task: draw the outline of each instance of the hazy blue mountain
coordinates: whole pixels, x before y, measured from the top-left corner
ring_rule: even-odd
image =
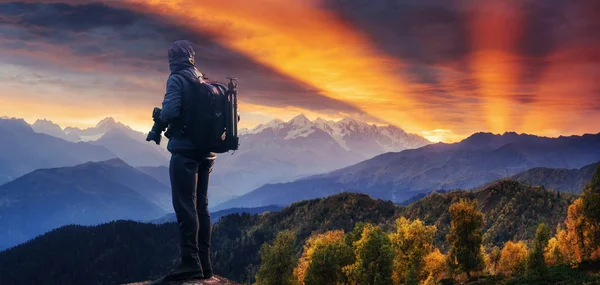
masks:
[[[545,188],[563,192],[578,193],[582,193],[585,183],[591,179],[595,170],[600,164],[600,162],[583,167],[571,169],[557,168],[537,167],[518,174],[511,177],[511,179],[521,182],[521,183],[538,186],[542,186]]]
[[[365,193],[374,197],[393,201],[399,203],[420,193],[425,193],[435,190],[469,189],[537,167],[566,168],[580,168],[600,160],[600,134],[551,138],[512,133],[497,135],[489,133],[477,133],[460,142],[451,144],[438,143],[420,148],[394,153],[387,153],[346,168],[288,183],[266,185],[242,196],[217,206],[215,210],[237,207],[257,207],[267,205],[287,205],[296,201],[327,196],[346,191]]]
[[[37,169],[42,168],[71,166],[89,161],[99,161],[114,158],[114,154],[104,147],[93,145],[83,142],[76,143],[70,142],[46,134],[36,133],[23,119],[0,119],[0,133],[2,133],[2,138],[0,142],[0,183],[4,183]]]
[[[37,119],[31,126],[34,131],[38,133],[48,134],[49,135],[69,141],[74,142],[79,142],[80,138],[75,134],[71,135],[66,134],[62,128],[58,125],[49,120],[43,119]]]
[[[152,177],[157,180],[166,185],[170,185],[169,168],[166,166],[143,166],[141,167],[137,167],[137,169]]]
[[[0,249],[18,244],[54,228],[69,224],[91,225],[118,219],[148,220],[164,216],[171,203],[166,186],[123,162],[120,158],[99,162],[90,162],[71,167],[36,170],[17,179],[0,186]]]
[[[96,145],[104,146],[128,164],[134,166],[163,166],[168,165],[168,157],[169,155],[167,151],[153,143],[146,142],[144,134],[122,129],[116,128],[107,131],[98,140],[92,141],[89,143]]]

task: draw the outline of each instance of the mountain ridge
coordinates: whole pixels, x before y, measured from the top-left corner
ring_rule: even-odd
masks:
[[[510,133],[499,135],[488,133],[477,133],[460,142],[451,144],[439,143],[427,145],[420,148],[382,154],[350,166],[322,174],[306,177],[292,182],[275,184],[271,183],[258,188],[246,194],[217,206],[214,210],[236,207],[257,207],[271,204],[284,206],[298,200],[318,198],[346,191],[365,193],[377,198],[391,200],[398,203],[419,194],[438,190],[471,189],[498,179],[510,176],[535,167],[578,168],[600,160],[600,134],[552,138],[548,138]]]

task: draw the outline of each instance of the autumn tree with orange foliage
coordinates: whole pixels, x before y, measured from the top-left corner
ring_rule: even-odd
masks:
[[[567,257],[567,261],[573,264],[578,264],[585,260],[590,260],[592,252],[591,247],[590,230],[588,222],[583,211],[583,199],[578,197],[568,209],[567,219],[565,220],[566,230],[566,236],[564,233],[559,240],[561,246],[565,251],[562,253]]]
[[[448,273],[448,265],[447,256],[441,253],[439,249],[435,248],[434,250],[427,255],[424,259],[424,270],[427,274],[427,277],[423,283],[426,284],[437,284],[441,279],[446,277]]]
[[[526,268],[526,264],[528,251],[526,244],[522,241],[514,242],[509,240],[505,245],[501,252],[501,256],[498,265],[498,273],[515,276],[516,275],[520,275],[524,273]]]

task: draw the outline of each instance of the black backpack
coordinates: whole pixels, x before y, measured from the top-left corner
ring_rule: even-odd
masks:
[[[190,92],[182,97],[182,105],[186,106],[187,114],[183,114],[184,119],[182,132],[184,136],[188,137],[197,149],[208,152],[223,153],[233,150],[237,150],[239,140],[237,136],[237,98],[237,94],[232,94],[235,90],[230,90],[223,84],[216,82],[207,82],[200,78],[200,82],[188,80],[192,88]]]

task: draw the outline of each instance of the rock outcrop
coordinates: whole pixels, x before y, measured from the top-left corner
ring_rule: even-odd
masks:
[[[169,285],[242,285],[222,277],[216,276],[208,280],[194,280],[190,281],[174,282],[169,283]],[[125,285],[146,285],[150,283],[152,281],[146,281],[142,282],[132,283],[126,284],[122,284]]]

